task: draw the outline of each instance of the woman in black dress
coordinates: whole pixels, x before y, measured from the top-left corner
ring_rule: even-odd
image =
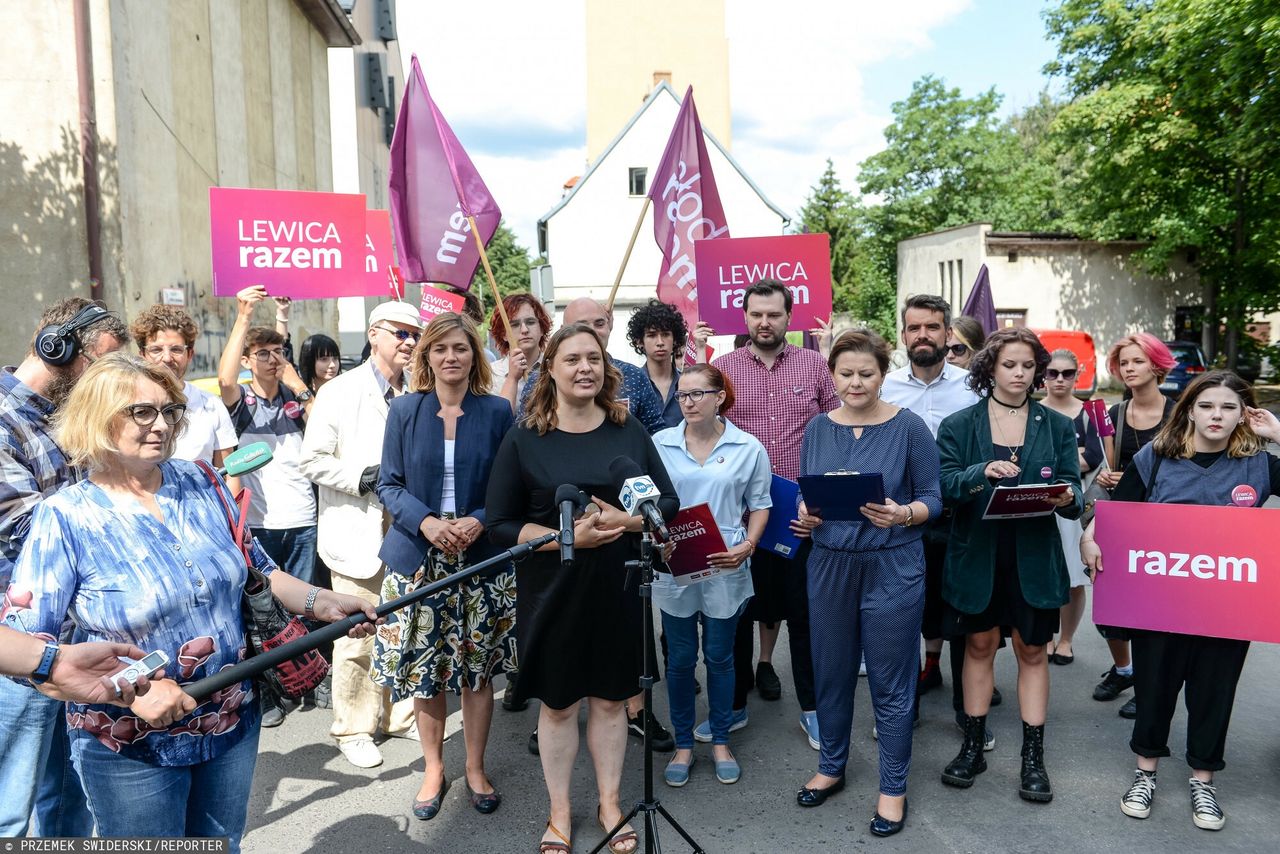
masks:
[[[583,698],[589,699],[587,738],[595,769],[599,800],[597,820],[607,832],[622,818],[619,791],[626,739],[625,700],[635,694],[642,666],[642,604],[634,589],[624,590],[625,561],[638,556],[640,519],[626,516],[616,505],[618,488],[609,473],[611,460],[629,457],[652,477],[661,494],[660,505],[667,518],[678,510],[679,501],[647,431],[615,397],[621,381],[592,328],[584,324],[569,324],[551,338],[522,423],[507,433],[491,471],[486,506],[491,539],[503,549],[558,528],[557,487],[568,483],[587,493],[601,510],[592,510],[575,524],[575,565],[563,568],[554,542],[517,565],[517,654],[520,667],[519,694],[542,700],[538,729],[541,758],[550,800],[550,815],[540,852],[568,852],[572,821],[569,787],[578,746],[578,707]],[[626,826],[610,840],[610,851],[623,854],[636,850],[637,835]]]

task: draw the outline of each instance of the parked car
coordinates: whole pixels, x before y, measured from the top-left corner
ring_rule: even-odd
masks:
[[[1177,363],[1159,386],[1161,392],[1175,399],[1196,376],[1206,371],[1207,365],[1203,352],[1197,343],[1186,341],[1166,341],[1165,343],[1174,357]]]
[[[1097,386],[1097,359],[1095,346],[1092,338],[1088,333],[1077,330],[1057,330],[1033,329],[1047,350],[1068,349],[1074,353],[1079,364],[1079,371],[1073,393],[1077,398],[1084,399],[1092,398]]]

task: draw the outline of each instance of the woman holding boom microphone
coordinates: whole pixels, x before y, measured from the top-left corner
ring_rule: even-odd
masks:
[[[1280,442],[1280,422],[1272,412],[1256,407],[1252,387],[1230,371],[1211,371],[1200,376],[1185,389],[1170,417],[1153,442],[1137,451],[1113,492],[1112,500],[1151,503],[1259,507],[1280,488],[1280,460],[1265,451],[1266,441]],[[1220,830],[1226,817],[1217,801],[1213,775],[1224,768],[1225,743],[1237,686],[1249,647],[1249,641],[1149,630],[1131,631],[1136,682],[1140,698],[1130,744],[1137,763],[1134,780],[1121,802],[1122,813],[1141,820],[1149,817],[1156,788],[1156,772],[1159,759],[1170,756],[1168,738],[1180,691],[1184,691],[1187,713],[1186,760],[1193,772],[1189,781],[1193,823],[1202,829]],[[1092,522],[1080,541],[1081,558],[1095,576],[1105,568]],[[1113,555],[1107,561],[1123,563]]]
[[[659,491],[662,514],[669,519],[678,510],[678,499],[647,431],[616,398],[621,376],[607,361],[601,341],[587,324],[567,324],[552,336],[543,357],[543,368],[529,396],[525,420],[506,435],[492,468],[486,502],[490,535],[497,547],[506,548],[558,529],[560,515],[554,496],[562,484],[584,491],[600,509],[589,510],[574,526],[575,561],[564,567],[556,543],[548,544],[517,566],[517,631],[520,669],[519,694],[542,700],[538,727],[541,759],[550,801],[550,816],[538,851],[568,853],[571,846],[570,778],[578,748],[578,707],[585,697],[588,703],[587,739],[595,769],[599,802],[596,819],[607,833],[622,819],[618,793],[628,732],[623,703],[636,692],[643,656],[653,653],[642,637],[642,603],[633,587],[624,590],[625,561],[637,558],[641,517],[629,517],[616,507],[618,487],[610,473],[611,461],[627,456],[652,478]],[[637,848],[637,833],[626,827],[608,841],[613,854],[627,854]]]
[[[185,406],[180,383],[168,368],[115,354],[98,359],[84,374],[57,417],[57,440],[73,465],[88,469],[88,477],[39,503],[0,615],[8,625],[45,638],[56,638],[68,615],[75,618],[78,639],[114,641],[169,655],[165,678],[151,680],[149,691],[125,709],[101,703],[67,705],[71,752],[101,836],[230,837],[230,850],[239,851],[256,759],[260,713],[249,679],[227,687],[200,704],[181,687],[239,662],[245,654],[245,625],[241,607],[247,572],[244,556],[234,542],[218,484],[192,463],[169,459],[184,422]],[[290,611],[330,622],[361,611],[376,619],[373,609],[358,599],[308,585],[276,568],[254,539],[250,552],[258,569],[269,575],[272,592]],[[365,623],[351,632],[362,637],[372,627]]]
[[[379,554],[387,568],[382,587],[383,602],[394,599],[498,553],[484,535],[486,516],[482,500],[495,454],[513,419],[509,403],[488,393],[491,379],[480,336],[471,320],[452,312],[438,315],[426,327],[413,353],[409,374],[412,393],[393,400],[389,409],[377,493],[392,519]],[[375,636],[372,679],[391,690],[394,703],[412,696],[424,758],[424,778],[411,808],[416,818],[428,821],[437,815],[448,787],[443,755],[447,692],[461,696],[467,754],[466,775],[472,806],[483,815],[496,811],[501,800],[485,771],[484,756],[493,710],[492,676],[515,666],[515,578],[508,564],[503,570],[458,583],[409,608],[391,615]]]

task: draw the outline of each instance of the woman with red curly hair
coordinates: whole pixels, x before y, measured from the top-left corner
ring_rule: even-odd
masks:
[[[490,317],[489,326],[501,358],[491,363],[492,382],[490,393],[508,399],[514,412],[531,370],[540,364],[544,347],[552,326],[551,319],[538,299],[530,293],[511,294],[503,299],[503,306],[510,323],[516,346],[513,350],[499,311],[495,308]]]

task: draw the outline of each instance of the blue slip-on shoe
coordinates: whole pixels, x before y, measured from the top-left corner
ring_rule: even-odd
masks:
[[[800,717],[800,725],[807,738],[808,742],[812,749],[816,750],[820,750],[820,737],[818,721],[816,711],[812,711],[806,712],[802,711]]]
[[[715,763],[715,772],[717,780],[721,783],[727,785],[737,783],[741,776],[741,769],[739,763],[734,759],[727,760],[717,760]]]
[[[673,760],[667,764],[664,770],[664,780],[669,786],[676,787],[683,787],[689,781],[690,770],[696,762],[696,757],[691,757],[689,763],[678,763]]]
[[[745,728],[749,722],[749,711],[745,708],[733,711],[729,732],[731,733]],[[711,743],[713,739],[711,727],[709,720],[703,720],[694,730],[693,735],[696,740],[703,743]]]

